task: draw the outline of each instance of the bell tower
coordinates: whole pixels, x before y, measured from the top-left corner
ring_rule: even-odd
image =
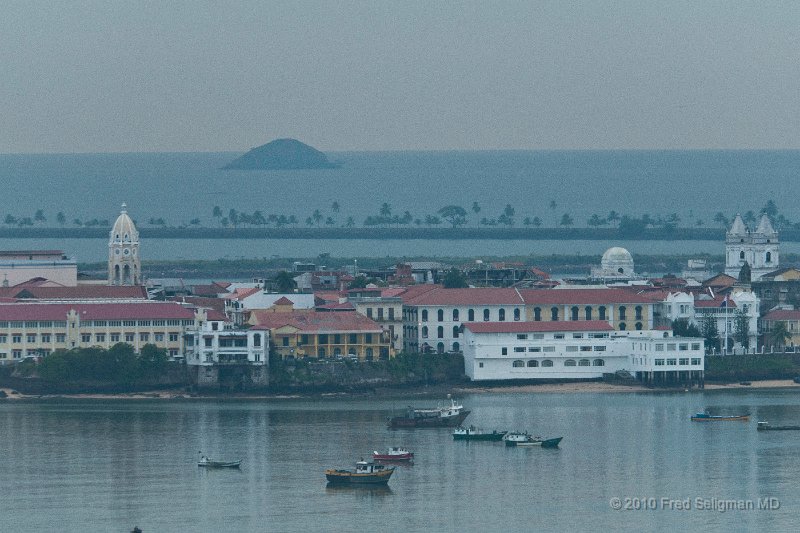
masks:
[[[110,232],[109,245],[108,274],[108,285],[138,285],[142,284],[139,250],[139,234],[132,220],[127,213],[127,206],[123,202],[120,214],[116,220]]]

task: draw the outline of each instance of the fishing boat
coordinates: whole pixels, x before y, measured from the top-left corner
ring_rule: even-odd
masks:
[[[458,440],[494,441],[500,441],[508,433],[505,431],[500,431],[494,430],[490,432],[471,425],[467,427],[460,426],[453,431],[453,439]]]
[[[697,413],[691,416],[691,421],[748,421],[750,414],[738,415],[712,415],[705,413]]]
[[[441,404],[434,408],[414,408],[409,406],[403,415],[388,418],[388,428],[417,428],[440,427],[455,427],[461,425],[465,418],[469,415],[470,411],[464,409],[462,404],[458,403],[448,396],[449,404],[441,405]]]
[[[376,451],[373,452],[373,459],[377,461],[412,461],[414,457],[413,452],[401,447],[391,447],[383,453]]]
[[[355,470],[326,469],[325,473],[327,480],[330,484],[363,485],[386,485],[394,471],[394,467],[389,467],[382,465],[361,460],[356,463]]]
[[[198,463],[198,467],[215,468],[239,468],[242,460],[232,461],[218,461],[214,460],[202,454]]]
[[[529,447],[538,446],[544,448],[557,448],[563,437],[547,438],[529,435],[527,432],[509,432],[503,438],[506,446],[513,447]]]
[[[796,425],[788,426],[790,425],[784,426],[771,426],[768,422],[764,421],[758,421],[756,429],[760,431],[775,430],[800,430],[800,426]]]

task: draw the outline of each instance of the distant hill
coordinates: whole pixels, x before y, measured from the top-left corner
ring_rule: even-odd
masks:
[[[329,161],[325,154],[297,140],[296,139],[278,139],[255,148],[223,167],[224,170],[282,170],[305,169],[338,168],[337,165]]]

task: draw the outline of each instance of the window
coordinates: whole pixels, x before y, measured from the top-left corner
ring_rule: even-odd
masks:
[[[626,324],[624,322],[620,322],[619,325],[619,330],[621,331],[625,331],[626,329]]]
[[[149,333],[140,333],[140,341],[143,342],[149,342]]]
[[[505,321],[506,316],[505,309],[501,308],[498,312],[499,317],[499,321]]]
[[[211,322],[211,327],[212,331],[218,331],[219,327],[219,324],[216,322]]]
[[[81,342],[86,343],[90,343],[91,341],[91,334],[81,334]]]
[[[655,351],[664,351],[664,345],[662,344],[656,344],[655,347]]]
[[[508,350],[507,347],[502,347],[501,350],[501,355],[506,355],[508,354]]]
[[[473,322],[475,319],[475,313],[473,309],[469,309],[468,312],[468,321]]]
[[[619,319],[620,320],[626,320],[626,307],[624,306],[620,306],[618,311]]]
[[[453,326],[452,330],[452,334],[453,338],[458,338],[459,336],[459,326]]]
[[[576,361],[572,359],[568,359],[564,361],[564,366],[567,367],[572,367],[576,366]]]
[[[164,340],[164,333],[156,333],[155,332],[154,337],[155,342],[163,342]]]
[[[479,368],[483,368],[484,364],[483,362],[479,362],[479,364],[478,362]]]
[[[680,343],[678,346],[679,351],[686,351],[690,348],[689,347],[688,343]]]
[[[538,367],[538,361],[536,360],[530,360],[527,362],[527,366],[530,367]]]
[[[664,366],[664,359],[655,359],[655,366]]]
[[[668,343],[667,346],[667,351],[675,351],[676,349],[676,344],[672,343]]]
[[[691,345],[691,349],[694,350],[700,350],[700,343],[692,343]]]
[[[441,342],[440,341],[437,345],[437,353],[444,353],[444,344]],[[369,349],[368,350],[369,352]]]
[[[542,333],[535,333],[531,335],[532,340],[533,339],[540,339],[538,340],[544,339],[544,334]]]
[[[584,312],[585,320],[592,320],[592,307],[590,306],[586,306],[584,310]]]
[[[572,336],[572,338],[576,339],[580,339],[583,338],[583,334],[581,333],[573,333]]]
[[[102,333],[99,333],[95,335],[95,341],[99,343],[104,343],[106,335]]]
[[[530,352],[541,352],[541,347],[529,347],[528,350]]]
[[[349,333],[349,343],[352,344],[356,344],[357,342],[357,334],[355,334],[351,333],[350,335]],[[307,343],[307,335],[305,335],[306,338],[302,341],[305,343]]]
[[[452,346],[452,351],[455,352],[459,352],[460,350],[460,345],[458,342],[454,342]]]
[[[255,334],[253,337],[253,346],[256,347],[260,347],[261,345],[261,335],[259,334]]]
[[[593,346],[593,350],[596,351],[606,351],[606,346],[604,345],[596,345],[598,346]]]
[[[428,338],[428,328],[427,326],[423,326],[421,330],[422,338]]]
[[[371,307],[367,307],[369,308],[366,308],[366,316],[369,318],[373,318],[373,310]],[[423,312],[423,316],[424,315],[427,313]],[[424,318],[423,320],[425,320]]]
[[[635,324],[635,328],[637,331],[642,330],[643,326],[644,325],[640,322],[636,322]]]
[[[771,261],[771,252],[766,252],[765,258],[765,262],[768,263],[772,262]]]
[[[553,361],[551,360],[546,359],[541,362],[541,367],[553,367]]]
[[[580,367],[586,366],[590,366],[590,361],[587,359],[582,359],[578,361],[578,366],[582,366]]]
[[[175,332],[170,332],[169,335],[169,342],[177,342],[179,337],[179,334]]]
[[[383,320],[384,318],[384,310],[381,306],[380,308],[377,308],[378,314],[377,313],[378,320]]]
[[[49,334],[42,334],[41,339],[42,343],[50,343],[51,341],[51,335]]]
[[[679,361],[679,365],[682,366],[688,366],[689,364],[689,358],[680,358]]]
[[[485,321],[489,321],[490,319],[490,310],[488,309],[484,309],[483,314],[483,320]]]
[[[445,336],[443,334],[444,330],[443,326],[438,326],[437,329],[437,338],[441,339]]]
[[[214,338],[209,337],[205,337],[204,340],[204,346],[209,348],[212,347],[213,339]]]
[[[528,338],[527,334],[517,334],[516,338],[520,340],[524,340]]]
[[[514,321],[520,321],[521,317],[521,313],[519,308],[515,308],[513,312],[514,317]]]
[[[15,343],[22,343],[22,335],[18,333],[14,334],[12,334],[12,342]]]
[[[66,334],[57,333],[56,336],[56,342],[59,343],[65,343],[66,341]],[[118,337],[117,340],[119,340]]]
[[[372,334],[370,333],[366,333],[365,336],[365,343],[368,344],[373,342]]]
[[[566,346],[566,352],[577,352],[578,350],[578,346]]]
[[[518,368],[525,367],[525,362],[521,360],[517,360],[513,361],[512,365],[514,368]]]
[[[131,333],[125,333],[125,342],[129,343],[133,343],[135,338],[135,334]]]
[[[701,363],[701,359],[699,358],[691,358],[691,364],[694,365],[700,365]]]
[[[289,339],[287,336],[283,336],[285,337],[282,337],[282,346],[284,347],[288,347],[289,345]]]
[[[7,343],[7,335],[0,335],[0,344],[4,344]]]
[[[437,314],[437,321],[441,322],[444,321],[444,313],[443,309],[438,309]]]
[[[26,341],[29,343],[35,343],[36,341],[36,334],[30,334],[30,333],[26,335]]]
[[[318,343],[321,344],[328,344],[328,335],[326,334],[321,334],[319,335],[318,336]]]
[[[675,366],[676,364],[676,359],[674,358],[669,358],[666,360],[666,364],[669,366]]]
[[[563,339],[565,338],[565,334],[561,333],[557,333],[553,335],[553,338],[559,340],[559,339]]]
[[[635,319],[638,320],[642,320],[643,316],[642,312],[643,310],[642,306],[636,306],[635,309]]]
[[[600,306],[598,310],[599,318],[601,320],[607,320],[606,311],[606,307],[604,306]]]
[[[541,308],[537,307],[535,307],[534,310],[534,321],[541,321]]]
[[[334,334],[334,338],[333,343],[336,344],[341,344],[341,335],[339,334]]]
[[[459,321],[459,310],[457,309],[453,309],[452,312],[452,320],[455,321]]]
[[[524,353],[526,350],[526,348],[524,347],[514,347],[514,352],[519,352]]]
[[[571,320],[576,321],[579,319],[579,309],[577,306],[573,306],[572,308],[571,306]]]
[[[542,349],[543,352],[555,352],[555,346],[544,346]]]
[[[583,352],[587,352],[592,351],[592,346],[588,345],[584,345],[580,346],[580,351]]]
[[[593,366],[604,366],[604,360],[602,359],[594,359],[593,362]]]
[[[423,309],[421,313],[421,321],[426,322],[428,321],[428,310],[424,309]]]
[[[552,307],[551,310],[551,320],[554,321],[558,321],[558,308],[556,307]]]
[[[130,327],[135,327],[136,325],[136,321],[132,321],[128,320],[127,321],[123,321],[123,326]]]

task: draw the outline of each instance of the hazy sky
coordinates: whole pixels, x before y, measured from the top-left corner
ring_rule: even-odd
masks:
[[[421,1],[241,1],[237,2],[0,0],[0,152],[243,151],[278,137],[295,137],[322,150],[637,148],[800,148],[800,2],[672,1],[491,1],[477,2]]]

